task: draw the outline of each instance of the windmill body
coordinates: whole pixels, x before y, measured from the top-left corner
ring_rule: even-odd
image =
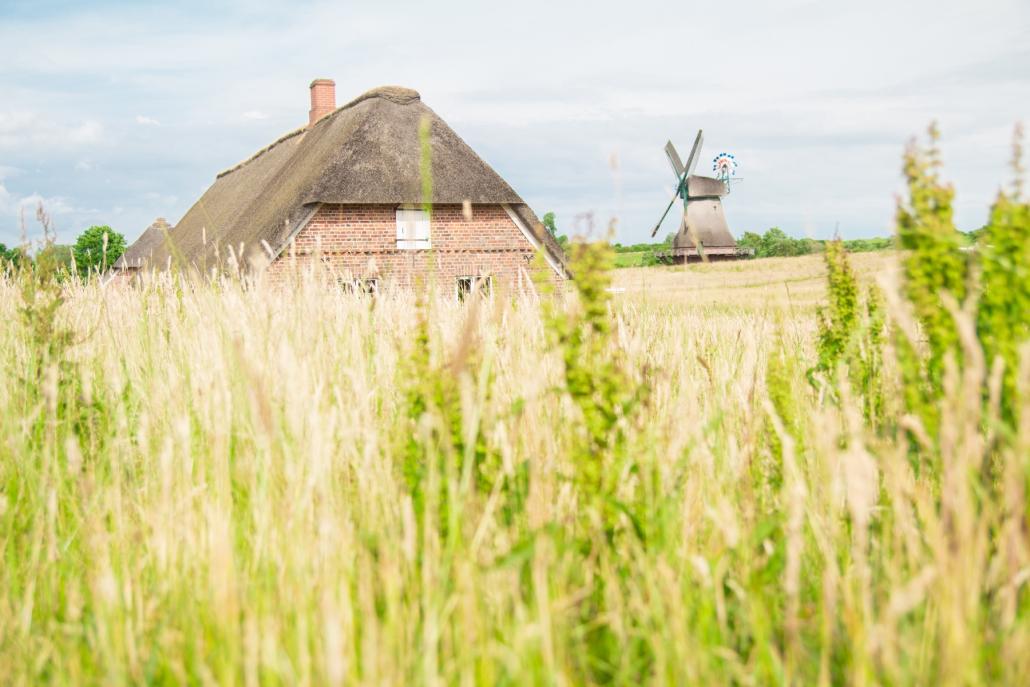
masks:
[[[652,232],[653,237],[676,201],[681,200],[683,204],[682,218],[669,255],[673,262],[681,263],[705,260],[719,260],[736,259],[748,255],[749,251],[739,248],[729,229],[723,209],[722,198],[729,193],[729,178],[736,163],[732,156],[722,154],[716,158],[716,168],[721,178],[708,177],[694,174],[703,140],[703,132],[699,131],[685,166],[671,141],[666,144],[665,152],[677,180],[676,194]]]

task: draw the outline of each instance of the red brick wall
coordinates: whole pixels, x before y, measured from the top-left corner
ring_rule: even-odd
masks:
[[[460,205],[434,206],[430,232],[432,250],[400,250],[396,248],[396,205],[323,205],[266,273],[274,281],[282,280],[291,270],[308,268],[314,264],[321,264],[340,279],[379,277],[381,286],[413,287],[419,279],[433,276],[440,288],[454,288],[458,276],[492,276],[495,289],[529,288],[528,277],[534,266],[535,250],[501,205],[473,206],[471,220],[466,220]]]

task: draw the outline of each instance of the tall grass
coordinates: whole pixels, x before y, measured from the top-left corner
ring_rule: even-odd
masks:
[[[586,246],[572,251],[576,284],[567,297],[455,299],[399,292],[372,298],[325,288],[315,275],[299,274],[286,290],[229,278],[202,284],[164,275],[129,289],[71,280],[52,311],[22,314],[34,286],[24,273],[0,277],[0,498],[0,672],[6,684],[443,684],[667,683],[672,684],[1019,684],[1030,672],[1030,526],[1030,355],[1016,344],[1018,366],[1008,379],[984,352],[977,311],[947,299],[949,346],[934,362],[940,392],[917,397],[933,407],[934,424],[924,423],[906,400],[908,354],[927,368],[926,327],[899,285],[884,281],[875,321],[842,253],[831,252],[840,298],[820,320],[814,310],[734,304],[732,291],[718,304],[611,296],[606,289],[609,256]],[[68,333],[58,350],[32,327],[50,314],[53,331]],[[875,359],[875,378],[849,368]],[[914,342],[902,356],[898,343],[911,332]],[[867,395],[878,393],[874,421]]]

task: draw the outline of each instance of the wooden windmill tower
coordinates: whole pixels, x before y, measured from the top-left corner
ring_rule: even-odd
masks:
[[[721,178],[706,177],[692,174],[698,161],[703,140],[703,132],[699,130],[685,166],[671,141],[667,142],[664,150],[677,179],[676,192],[651,234],[653,238],[678,198],[683,201],[683,216],[670,253],[675,263],[680,263],[707,260],[721,260],[734,259],[747,255],[747,251],[739,248],[727,225],[721,199],[729,193],[729,179],[736,163],[731,156],[723,154],[716,158],[715,167]]]

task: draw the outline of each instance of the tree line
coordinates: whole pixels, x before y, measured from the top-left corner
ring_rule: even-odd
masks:
[[[47,243],[35,253],[29,243],[9,248],[0,242],[0,270],[34,267],[42,254],[47,253],[47,258],[57,263],[61,271],[68,275],[77,274],[84,279],[102,273],[112,266],[123,254],[127,246],[125,236],[106,225],[94,225],[83,231],[72,245]]]

